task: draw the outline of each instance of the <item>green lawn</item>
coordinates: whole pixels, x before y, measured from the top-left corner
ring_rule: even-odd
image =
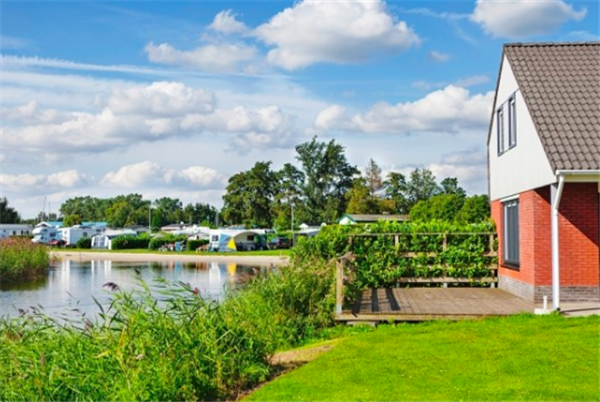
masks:
[[[600,401],[600,318],[596,316],[581,318],[565,318],[558,316],[529,316],[525,315],[476,321],[448,322],[437,322],[383,326],[372,332],[350,336],[324,355],[262,387],[245,399],[250,401],[492,401]]]

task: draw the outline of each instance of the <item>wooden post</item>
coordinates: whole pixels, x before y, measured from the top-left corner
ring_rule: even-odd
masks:
[[[339,259],[336,263],[336,307],[335,314],[342,314],[343,296],[343,285],[344,265]]]
[[[443,235],[443,250],[446,250],[447,246],[447,235],[445,232]]]
[[[399,242],[399,237],[398,235],[394,235],[394,245],[397,249]]]
[[[492,253],[495,251],[494,248],[494,235],[495,234],[491,233],[489,235],[489,252]]]

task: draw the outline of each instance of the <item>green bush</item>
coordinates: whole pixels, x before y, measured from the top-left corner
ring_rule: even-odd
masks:
[[[164,235],[156,236],[151,239],[147,247],[151,250],[157,250],[163,246],[177,242],[177,241],[182,242],[186,242],[188,236],[184,235],[180,235],[166,234]]]
[[[194,251],[199,247],[204,246],[209,243],[209,239],[201,239],[199,240],[188,240],[186,246],[187,251]]]
[[[12,281],[20,279],[27,279],[39,276],[46,275],[50,264],[50,257],[47,247],[33,242],[26,238],[8,238],[0,240],[0,280]]]
[[[111,247],[113,250],[136,249],[147,249],[150,241],[148,237],[137,236],[133,235],[121,235],[123,236],[118,236],[113,239],[112,238]]]
[[[476,278],[489,276],[489,266],[497,263],[497,258],[483,254],[496,250],[496,244],[490,251],[489,235],[485,234],[495,232],[492,222],[484,222],[476,224],[458,224],[440,221],[399,223],[390,221],[382,221],[369,225],[340,225],[324,227],[316,237],[300,240],[291,254],[295,262],[314,256],[328,261],[349,251],[356,255],[354,280],[349,287],[353,291],[373,287],[377,288],[396,285],[399,278],[414,277],[438,277],[448,275],[453,277]],[[370,236],[355,236],[350,243],[350,237],[354,234],[362,234]],[[397,244],[392,234],[399,234]],[[444,236],[448,246],[443,250]]]
[[[80,249],[91,249],[92,242],[92,238],[90,237],[83,237],[78,240],[76,244],[76,247]]]

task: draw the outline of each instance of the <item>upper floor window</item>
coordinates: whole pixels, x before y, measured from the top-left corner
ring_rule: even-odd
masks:
[[[497,127],[498,149],[498,153],[499,155],[503,153],[505,151],[504,146],[504,119],[502,106],[497,110],[496,115]]]
[[[506,151],[516,146],[517,138],[516,106],[516,94],[513,94],[510,98],[497,109],[496,113],[498,148],[498,155],[502,154]],[[505,108],[507,109],[505,114]]]
[[[516,105],[515,94],[508,100],[509,112],[509,126],[508,141],[509,149],[515,147],[517,138],[516,136],[517,132],[516,131],[517,126],[516,123]]]

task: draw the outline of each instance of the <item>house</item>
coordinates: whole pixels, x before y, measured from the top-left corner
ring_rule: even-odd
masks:
[[[538,302],[546,295],[557,311],[561,301],[599,301],[599,263],[600,119],[600,42],[587,43],[556,43],[508,44],[504,45],[487,143],[489,187],[492,215],[498,231],[499,265],[499,287],[526,299]]]
[[[408,215],[379,214],[344,214],[338,222],[341,225],[355,224],[374,223],[380,220],[396,221],[401,222],[408,221],[409,219]]]
[[[0,223],[0,239],[13,236],[29,236],[32,232],[32,226],[27,224],[10,224]]]

